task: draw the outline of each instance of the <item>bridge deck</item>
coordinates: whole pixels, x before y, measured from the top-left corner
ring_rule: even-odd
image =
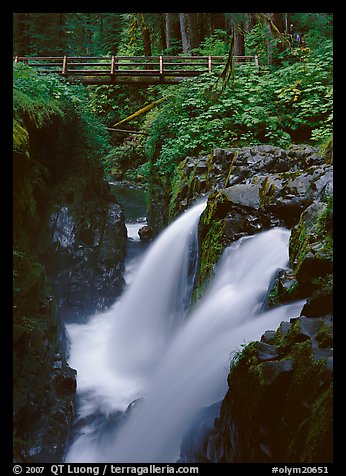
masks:
[[[226,56],[140,56],[76,57],[61,56],[57,57],[41,57],[15,56],[14,63],[23,62],[43,73],[56,73],[72,79],[77,79],[87,84],[140,83],[154,84],[159,83],[175,84],[187,77],[193,77],[217,69],[225,65]],[[238,63],[249,62],[258,66],[258,56],[235,56],[234,60]]]

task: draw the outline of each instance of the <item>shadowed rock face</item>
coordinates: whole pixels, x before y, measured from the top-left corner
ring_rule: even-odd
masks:
[[[127,234],[124,222],[124,216],[122,211],[116,203],[95,204],[90,200],[88,209],[84,201],[84,215],[76,214],[75,210],[65,206],[56,205],[50,217],[50,228],[52,232],[52,240],[49,252],[42,255],[53,284],[60,309],[65,321],[78,320],[96,312],[105,309],[112,304],[123,288],[124,282],[123,276]]]
[[[96,310],[104,309],[112,303],[121,290],[126,249],[126,230],[122,211],[111,197],[97,158],[86,158],[76,145],[71,147],[74,137],[71,131],[65,131],[58,119],[53,119],[50,125],[38,130],[34,124],[27,124],[26,139],[14,153],[14,298],[13,302],[14,338],[13,388],[14,398],[13,426],[14,432],[14,460],[20,462],[50,462],[55,463],[63,461],[66,445],[75,414],[76,371],[69,367],[66,360],[68,349],[62,318],[79,319]]]

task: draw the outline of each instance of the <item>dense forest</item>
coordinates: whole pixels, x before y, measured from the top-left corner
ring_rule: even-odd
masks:
[[[14,462],[58,462],[141,461],[141,457],[184,463],[257,462],[332,462],[332,399],[333,187],[333,13],[153,13],[13,13],[13,130],[14,396]],[[86,57],[94,61],[114,57],[132,57],[222,58],[222,64],[200,74],[180,80],[174,84],[114,81],[110,84],[83,84],[83,80],[29,66],[34,57]],[[176,318],[190,320],[203,323],[175,345],[183,346],[168,363]],[[127,387],[111,387],[119,364],[131,377],[142,371],[147,384],[126,395]],[[220,306],[212,292],[204,299],[205,289],[216,280],[224,294],[241,282],[248,268],[252,279]],[[143,255],[166,235],[168,245],[152,266],[140,267],[134,257]],[[230,386],[212,394],[217,367],[209,366],[224,345],[220,366],[230,370],[221,380]],[[245,336],[239,323],[228,329],[228,316],[236,312],[235,322],[263,315],[265,320]],[[127,309],[127,321],[110,331],[114,302]],[[115,374],[109,375],[101,349],[103,344],[112,348]],[[177,442],[171,445],[170,411],[182,425]],[[168,400],[152,404],[141,397],[150,387]],[[180,417],[173,408],[188,391],[190,379],[197,386],[180,405],[187,411]],[[220,269],[217,263],[240,248],[239,259]],[[225,290],[226,270],[233,267],[238,278]],[[217,315],[223,328],[212,327],[205,342],[203,334]],[[249,293],[261,279],[267,279],[256,297]],[[156,451],[142,430],[151,428]],[[152,380],[152,356],[161,379]],[[253,235],[259,236],[252,255],[245,254],[250,248]],[[170,324],[168,337],[160,320],[165,317]],[[137,289],[133,262],[139,267]],[[85,351],[81,359],[75,359],[77,348]],[[162,420],[162,434],[152,422]],[[139,427],[131,428],[138,411]],[[190,367],[196,358],[204,367]],[[207,385],[196,378],[205,374]],[[161,415],[155,408],[167,405]]]
[[[227,55],[231,44],[234,55],[258,55],[260,70],[244,65],[239,65],[233,75],[227,72],[228,84],[225,88],[217,73],[185,82],[179,86],[123,87],[116,85],[111,88],[104,86],[88,87],[83,99],[101,123],[109,127],[153,101],[167,96],[171,99],[142,117],[124,125],[130,130],[140,130],[149,134],[147,140],[142,136],[113,134],[107,143],[108,151],[102,158],[107,173],[116,176],[147,178],[149,162],[154,156],[162,173],[173,170],[177,162],[187,155],[211,150],[214,146],[239,145],[274,142],[280,145],[303,142],[322,143],[330,139],[332,124],[332,15],[312,13],[286,14],[241,14],[215,13],[151,14],[147,13],[125,14],[108,13],[52,14],[19,13],[14,15],[14,55],[117,55],[121,56],[144,55],[180,55],[185,53],[200,55]]]

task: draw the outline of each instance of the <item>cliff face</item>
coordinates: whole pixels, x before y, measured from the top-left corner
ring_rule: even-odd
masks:
[[[62,319],[80,319],[111,304],[120,292],[123,284],[123,269],[126,250],[126,231],[122,209],[112,200],[97,157],[90,158],[83,147],[83,132],[75,117],[67,121],[53,115],[49,121],[39,127],[28,117],[23,115],[14,125],[14,347],[14,460],[26,462],[57,462],[62,461],[75,409],[76,372],[68,366],[66,359],[68,351]]]
[[[208,204],[202,215],[199,228],[200,256],[199,275],[194,297],[199,296],[210,279],[217,261],[225,247],[245,235],[250,235],[275,226],[283,226],[292,230],[289,247],[290,269],[278,271],[272,287],[268,292],[267,308],[294,299],[308,299],[300,316],[292,316],[290,321],[281,323],[279,329],[267,331],[258,342],[251,343],[232,361],[228,379],[229,389],[221,405],[219,416],[204,426],[204,433],[196,437],[192,430],[184,441],[181,450],[181,462],[330,462],[332,458],[332,438],[333,312],[332,308],[333,276],[332,230],[333,226],[332,201],[333,193],[332,166],[318,151],[307,146],[293,146],[286,151],[268,145],[249,148],[224,150],[218,149],[208,157],[188,157],[179,166],[173,186],[169,211],[171,219],[202,194],[208,193]]]

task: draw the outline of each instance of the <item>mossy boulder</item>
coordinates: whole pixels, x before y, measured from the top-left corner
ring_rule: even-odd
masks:
[[[205,286],[213,271],[215,263],[224,248],[243,236],[250,235],[275,226],[294,227],[299,222],[302,212],[317,201],[325,202],[332,188],[332,166],[326,163],[317,149],[306,145],[294,146],[287,150],[267,145],[250,147],[225,149],[215,149],[211,155],[199,157],[187,157],[179,164],[172,182],[170,203],[168,209],[168,222],[184,210],[202,195],[208,194],[208,205],[201,217],[200,234],[200,271],[196,294],[201,295],[201,286]],[[286,289],[287,295],[284,299],[295,298],[296,284],[290,290]],[[300,272],[304,274],[305,263]],[[280,283],[284,289],[286,284]]]
[[[332,311],[332,303],[333,281],[332,277],[333,269],[333,248],[332,225],[333,214],[332,213],[332,197],[329,197],[327,202],[316,202],[309,206],[302,214],[299,222],[292,230],[289,245],[290,264],[296,276],[298,284],[296,295],[299,297],[310,297],[309,306],[313,314],[317,312],[318,302],[323,303],[323,308],[326,314]],[[315,311],[313,308],[314,302]]]
[[[332,396],[333,388],[332,356],[333,350],[333,333],[332,320],[324,317],[314,318],[301,318],[292,318],[290,322],[282,323],[276,331],[266,331],[260,341],[250,343],[232,359],[228,381],[229,389],[222,403],[219,415],[214,419],[214,426],[203,435],[205,451],[201,457],[200,450],[195,462],[230,463],[331,463],[333,458],[332,432],[333,416]],[[193,439],[198,440],[197,434]]]

